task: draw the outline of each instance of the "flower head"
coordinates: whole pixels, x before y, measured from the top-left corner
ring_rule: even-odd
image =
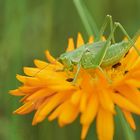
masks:
[[[59,62],[54,58],[50,54],[47,50],[46,52],[46,56],[49,62],[49,63],[43,61],[37,60],[34,61],[36,67],[34,68],[25,67],[24,72],[26,76],[17,75],[18,80],[24,84],[17,89],[10,92],[12,95],[19,96],[23,96],[21,101],[24,105],[19,108],[14,113],[22,115],[29,113],[35,110],[36,112],[34,116],[32,124],[34,125],[42,121],[47,118],[51,121],[57,119],[60,126],[63,126],[73,122],[80,115],[80,122],[82,126],[81,139],[85,139],[90,126],[96,119],[97,132],[99,140],[113,140],[114,130],[114,122],[113,118],[116,113],[115,106],[118,106],[122,111],[127,121],[133,129],[136,129],[135,123],[133,119],[132,114],[133,113],[140,115],[140,92],[138,89],[140,86],[140,58],[137,54],[133,48],[129,52],[120,62],[120,64],[113,67],[104,68],[104,71],[112,82],[110,83],[107,79],[102,72],[97,69],[81,69],[75,84],[73,84],[73,78],[75,74],[76,66],[73,71],[68,71],[64,69],[64,65]],[[73,39],[70,37],[68,46],[67,51],[71,51],[75,49]],[[79,47],[84,44],[81,34],[78,34],[77,44],[76,47]],[[140,48],[140,37],[136,42],[136,46]],[[90,43],[93,42],[92,36],[89,40]]]

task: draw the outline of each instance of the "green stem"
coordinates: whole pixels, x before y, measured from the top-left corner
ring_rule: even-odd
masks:
[[[135,140],[135,136],[132,130],[129,125],[125,119],[123,114],[119,108],[120,107],[116,107],[117,113],[118,116],[122,127],[123,133],[124,131],[125,139],[128,140]]]
[[[83,5],[82,0],[73,0],[79,14],[82,21],[87,32],[89,36],[91,35],[95,35],[96,37],[100,34],[99,33],[96,23],[90,14],[88,10],[84,4]]]

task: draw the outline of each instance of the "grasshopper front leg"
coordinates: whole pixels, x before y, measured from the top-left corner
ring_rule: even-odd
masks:
[[[81,67],[81,62],[82,58],[85,54],[88,50],[89,51],[87,47],[86,46],[85,50],[82,55],[80,60],[79,61],[77,65],[77,70],[73,80],[74,85],[75,84],[80,71]]]

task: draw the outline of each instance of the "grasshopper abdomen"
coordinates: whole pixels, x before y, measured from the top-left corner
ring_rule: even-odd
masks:
[[[109,47],[103,60],[101,64],[101,67],[106,67],[111,65],[111,66],[119,62],[121,58],[123,58],[127,53],[131,47],[129,42],[127,41],[121,41],[123,42],[113,44]]]

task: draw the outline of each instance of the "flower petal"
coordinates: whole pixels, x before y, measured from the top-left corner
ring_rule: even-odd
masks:
[[[75,50],[74,49],[74,42],[73,38],[69,38],[68,43],[68,47],[66,51],[67,52]]]
[[[49,65],[49,64],[43,61],[36,59],[35,58],[34,63],[37,67],[41,69],[44,68]]]
[[[14,112],[14,113],[19,114],[27,114],[34,110],[35,104],[34,102],[28,102],[26,103],[15,111]]]
[[[25,67],[24,67],[24,73],[29,76],[34,76],[41,70],[37,68]]]
[[[67,94],[64,92],[59,92],[61,93],[56,93],[52,98],[51,96],[50,100],[48,99],[43,103],[42,104],[37,111],[34,117],[32,124],[34,125],[40,122],[45,119],[46,116],[56,107],[60,104],[67,98],[69,94],[67,92]]]
[[[35,92],[27,98],[27,101],[35,100],[39,100],[38,99],[50,96],[54,94],[54,91],[51,90],[47,88],[43,88],[45,89],[41,89]]]
[[[77,45],[76,46],[77,48],[82,46],[84,43],[83,37],[82,37],[81,33],[78,33],[77,40]]]
[[[62,64],[55,59],[50,53],[48,50],[45,52],[46,56],[46,57],[50,63],[62,66]]]
[[[122,108],[128,111],[138,114],[140,114],[140,108],[138,107],[130,101],[124,97],[118,94],[112,94],[112,97],[115,103]]]
[[[113,140],[114,131],[114,127],[113,114],[111,112],[104,110],[100,108],[100,109],[97,116],[97,123],[96,121],[97,125],[96,124],[97,128],[97,132],[99,140]]]
[[[10,94],[16,96],[24,96],[26,94],[22,92],[21,92],[17,89],[9,91]]]
[[[140,107],[140,91],[136,88],[131,85],[131,86],[127,84],[122,85],[124,86],[120,86],[119,85],[118,90],[120,93],[121,94],[127,99],[137,106]]]
[[[101,90],[98,92],[99,96],[100,103],[102,107],[103,108],[107,110],[113,112],[111,113],[115,113],[113,100],[111,98],[111,94],[110,96],[109,91]]]
[[[84,140],[85,139],[89,129],[89,126],[91,125],[87,124],[82,126],[81,139]]]
[[[74,92],[71,99],[71,102],[75,105],[79,103],[82,95],[82,91],[81,90],[77,90],[79,91]]]
[[[76,107],[78,106],[76,106],[71,103],[69,102],[71,101],[67,101],[66,103],[65,101],[65,104],[63,108],[63,109],[59,115],[59,122],[60,126],[64,126],[66,124],[72,123],[77,117],[79,112],[78,108]]]
[[[91,35],[88,41],[88,43],[93,43],[94,41],[94,37],[92,36]]]
[[[123,110],[124,115],[127,121],[133,130],[136,130],[136,127],[135,122],[131,113],[127,111]]]
[[[87,124],[85,125],[90,124],[91,124],[95,117],[98,110],[98,108],[99,102],[96,94],[95,94],[91,96],[87,104],[86,109],[86,110],[82,113],[80,122],[83,124]]]

